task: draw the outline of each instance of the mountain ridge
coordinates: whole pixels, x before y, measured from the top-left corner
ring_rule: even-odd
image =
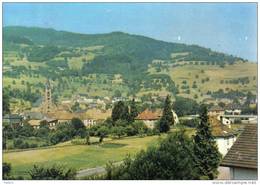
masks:
[[[207,47],[203,47],[196,44],[191,44],[179,43],[163,41],[158,39],[156,39],[146,36],[128,33],[120,31],[115,31],[107,33],[90,34],[73,32],[70,31],[58,30],[51,28],[38,27],[18,26],[4,26],[3,29],[3,34],[5,39],[5,35],[8,36],[12,35],[21,36],[27,35],[31,38],[33,42],[36,42],[36,44],[53,44],[57,45],[58,44],[53,41],[53,39],[43,39],[47,37],[43,37],[41,40],[39,36],[35,37],[32,37],[32,30],[35,34],[36,31],[39,34],[43,32],[47,32],[49,34],[57,35],[56,39],[64,39],[65,35],[67,38],[72,37],[77,37],[77,39],[96,39],[96,38],[101,39],[101,40],[96,43],[94,43],[90,40],[90,43],[84,42],[86,43],[78,44],[71,44],[74,46],[85,46],[83,45],[89,46],[95,44],[100,44],[104,43],[104,39],[108,39],[108,37],[112,37],[115,36],[117,37],[122,36],[130,38],[143,39],[146,41],[154,42],[158,42],[165,45],[165,47],[196,47],[202,49],[211,51],[211,52],[223,54],[229,56],[231,56],[235,58],[245,60],[240,57],[234,56],[231,54],[226,53],[217,51],[214,51]],[[46,43],[46,40],[49,40],[49,43]],[[50,35],[49,37],[53,38],[54,37]],[[58,34],[61,35],[57,38]],[[105,42],[105,44],[109,44],[107,43]],[[15,31],[13,30],[18,29]],[[64,37],[61,36],[62,34]]]

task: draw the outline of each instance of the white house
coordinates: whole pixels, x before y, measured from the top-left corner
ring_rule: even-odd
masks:
[[[161,116],[162,112],[161,114],[161,111],[151,111],[147,109],[146,110],[140,113],[135,119],[138,120],[143,121],[148,128],[154,128],[155,126],[155,122],[159,120]]]
[[[83,122],[85,126],[86,127],[90,127],[96,125],[96,120],[92,119],[86,119],[84,120],[83,121]]]
[[[247,124],[244,129],[244,130],[233,145],[224,158],[221,163],[221,166],[228,167],[229,167],[230,173],[230,179],[235,180],[257,180],[258,178],[258,164],[257,155],[258,157],[257,148],[258,145],[257,140],[257,124]]]
[[[236,136],[232,135],[228,136],[220,137],[217,137],[215,140],[217,144],[219,152],[223,155],[221,156],[225,156],[232,146],[236,140]]]
[[[234,104],[230,104],[232,105],[227,106],[225,110],[226,115],[227,114],[234,115],[240,115],[242,111],[239,105]]]

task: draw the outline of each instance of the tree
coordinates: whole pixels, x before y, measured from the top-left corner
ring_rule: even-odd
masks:
[[[90,145],[90,133],[88,132],[86,132],[86,144],[89,145]]]
[[[119,167],[114,166],[111,164],[106,168],[107,172],[106,179],[123,180],[154,180],[152,179],[161,180],[178,180],[199,179],[198,169],[197,169],[192,149],[194,144],[192,140],[188,136],[184,134],[184,131],[174,132],[176,133],[171,134],[165,139],[157,146],[148,147],[146,151],[143,150],[136,155],[135,159],[131,159],[128,155]],[[185,158],[182,157],[185,156]]]
[[[29,172],[29,174],[32,180],[71,180],[75,179],[76,175],[76,171],[73,169],[65,169],[64,167],[60,166],[54,165],[50,167],[46,167],[34,165],[32,169]]]
[[[74,136],[78,136],[85,137],[86,133],[86,128],[83,122],[78,118],[72,118],[71,122],[72,126],[74,129]]]
[[[130,125],[126,127],[125,130],[127,136],[133,136],[137,134],[138,132],[134,129],[132,125]]]
[[[197,126],[197,130],[196,134],[194,138],[195,145],[194,146],[194,154],[196,157],[197,165],[199,169],[200,176],[204,178],[213,179],[216,177],[217,173],[217,169],[219,165],[221,159],[221,155],[218,150],[216,143],[212,134],[210,125],[208,121],[207,111],[207,107],[205,105],[201,105],[200,110],[200,122]]]
[[[197,102],[195,100],[191,99],[178,96],[176,96],[175,102],[173,104],[173,108],[177,115],[180,116],[195,114],[199,113],[198,112],[199,106]]]
[[[28,123],[24,123],[23,126],[19,126],[17,129],[17,130],[19,134],[19,135],[27,137],[33,136],[34,130],[32,126]]]
[[[158,128],[160,132],[168,132],[170,129],[170,125],[173,124],[173,115],[172,110],[171,106],[172,108],[171,102],[169,94],[166,98],[164,105],[163,113],[161,118],[159,122]]]
[[[121,93],[119,90],[116,90],[114,93],[114,97],[121,97],[122,94]]]
[[[59,124],[58,123],[56,130],[54,130],[54,131],[50,133],[50,140],[52,144],[56,144],[60,142],[68,141],[69,140],[73,137],[75,133],[75,129],[72,125],[71,122],[65,122],[67,123]]]
[[[3,179],[5,180],[9,179],[11,170],[11,164],[9,163],[5,163],[4,161],[2,168],[3,175]]]
[[[100,137],[99,142],[102,143],[104,138],[108,135],[109,131],[107,127],[105,126],[100,127],[97,131],[97,135]]]
[[[10,102],[9,97],[4,91],[3,95],[2,99],[3,97],[3,114],[6,115],[4,114],[9,114],[10,112]]]
[[[124,127],[120,126],[116,127],[113,127],[112,131],[113,135],[118,136],[118,138],[119,138],[125,134],[125,130]]]
[[[129,120],[129,112],[127,104],[126,106],[125,103],[122,101],[118,101],[120,102],[117,102],[114,106],[112,110],[112,116],[111,116],[113,121],[116,121],[120,119],[123,120]]]
[[[195,81],[194,80],[192,87],[193,88],[197,88],[197,85]]]
[[[144,123],[143,121],[136,121],[132,123],[131,126],[133,127],[136,134],[143,135],[146,131],[147,133],[148,128]]]
[[[129,121],[129,122],[133,122],[137,115],[138,115],[138,111],[135,103],[135,99],[132,99],[130,106]]]
[[[80,104],[78,102],[74,102],[76,103],[71,107],[71,109],[73,112],[81,110],[80,109]]]

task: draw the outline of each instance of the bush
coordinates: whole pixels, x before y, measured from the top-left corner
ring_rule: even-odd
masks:
[[[71,141],[72,144],[78,145],[82,145],[86,144],[86,140],[81,138],[82,137],[77,137],[72,140]]]
[[[173,104],[173,110],[175,110],[176,114],[179,116],[189,115],[196,114],[198,113],[198,109],[199,107],[198,103],[194,100],[188,98],[184,98],[179,96],[177,96],[175,102]]]
[[[165,180],[165,179],[172,180],[178,180],[199,179],[198,168],[196,163],[195,156],[186,154],[192,154],[193,146],[193,140],[184,135],[184,132],[177,132],[173,134],[170,134],[167,138],[162,141],[158,147],[150,147],[145,151],[139,152],[133,160],[128,156],[125,160],[123,164],[118,167],[114,166],[111,164],[106,168],[107,172],[106,179],[117,180],[151,180],[155,179],[160,180],[160,179]],[[185,159],[182,157],[185,156]]]
[[[5,180],[9,179],[10,174],[11,170],[11,164],[10,163],[6,163],[4,162],[2,167],[3,179]]]
[[[28,147],[33,148],[37,148],[39,146],[35,143],[33,143]]]
[[[137,134],[138,132],[132,127],[134,126],[129,126],[131,125],[127,126],[125,131],[127,136],[133,136]]]
[[[14,147],[17,148],[21,148],[21,147],[23,144],[23,139],[22,141],[19,137],[18,139],[14,139],[13,144]]]
[[[51,167],[46,167],[34,165],[33,170],[32,168],[29,172],[29,174],[32,180],[71,180],[75,179],[76,175],[76,171],[73,169],[66,169],[62,166],[58,166],[54,165]]]
[[[197,125],[199,121],[198,119],[186,119],[184,120],[183,118],[181,121],[180,119],[180,124],[188,127],[195,128],[196,128]]]

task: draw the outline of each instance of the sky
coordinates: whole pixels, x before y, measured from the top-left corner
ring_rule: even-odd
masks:
[[[121,31],[133,34],[142,35],[165,41],[199,45],[214,50],[241,57],[253,61],[257,61],[257,7],[256,3],[3,3],[3,25],[6,26],[18,25],[23,26],[31,26],[53,28],[57,30],[62,30],[74,32],[91,34],[94,33],[107,33],[115,31]]]

